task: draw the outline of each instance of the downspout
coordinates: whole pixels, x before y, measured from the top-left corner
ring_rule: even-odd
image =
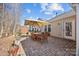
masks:
[[[64,38],[64,20],[62,20],[63,22],[63,40]]]

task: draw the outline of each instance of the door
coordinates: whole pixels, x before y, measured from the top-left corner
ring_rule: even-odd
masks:
[[[64,37],[68,39],[72,39],[72,22],[65,22],[64,27]]]

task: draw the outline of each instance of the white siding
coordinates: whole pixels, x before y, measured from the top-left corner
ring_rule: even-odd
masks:
[[[63,30],[62,25],[63,23],[61,19],[61,21],[59,20],[60,21],[55,21],[51,23],[51,34],[50,32],[51,36],[62,37],[63,37]]]
[[[55,21],[55,20],[51,22],[51,27],[52,25],[51,30],[51,34],[50,32],[51,36],[53,36],[63,38],[65,38],[75,40],[75,15],[73,16],[62,19],[59,19]],[[67,22],[72,22],[72,36],[66,36],[65,31],[66,31],[65,26],[66,21]]]

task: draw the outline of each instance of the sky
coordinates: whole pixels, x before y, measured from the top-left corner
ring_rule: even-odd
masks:
[[[60,4],[56,3],[21,3],[20,6],[20,24],[23,25],[25,20],[30,19],[37,20],[35,19],[41,18],[43,20],[50,20],[52,18],[56,17],[56,15],[58,15],[71,10],[71,8],[70,4],[64,3],[58,3]]]

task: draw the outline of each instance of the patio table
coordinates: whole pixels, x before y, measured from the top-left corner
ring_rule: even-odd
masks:
[[[45,34],[37,33],[33,33],[32,37],[34,37],[31,39],[36,40],[40,40],[38,41],[47,40],[48,36]]]
[[[33,35],[35,39],[33,40],[41,40],[42,35],[40,34],[42,33],[33,33],[32,37]]]

